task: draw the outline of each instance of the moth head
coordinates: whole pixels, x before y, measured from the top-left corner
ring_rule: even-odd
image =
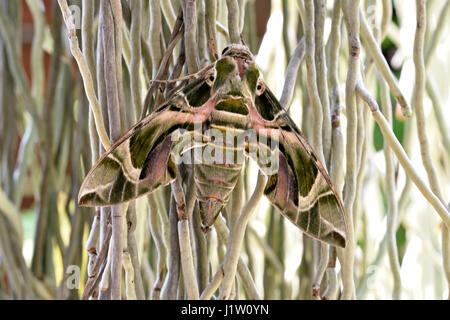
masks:
[[[214,69],[216,77],[215,78],[213,86],[213,89],[223,95],[242,96],[247,95],[245,91],[244,81],[243,81],[246,65],[245,61],[235,58],[228,56],[226,56],[216,61]],[[210,81],[207,78],[206,81]]]
[[[239,96],[248,99],[252,99],[262,94],[265,90],[265,86],[260,76],[260,72],[253,60],[247,60],[246,58],[234,55],[225,55],[215,63],[215,67],[207,75],[206,82],[211,83],[215,91],[219,91],[223,95]]]
[[[261,78],[259,78],[255,89],[255,94],[258,96],[260,96],[263,92],[264,94],[265,88],[266,90],[265,85]]]
[[[259,69],[257,67],[253,61],[246,69],[244,79],[251,94],[253,98],[256,96],[260,96],[265,90],[265,85],[261,77]]]
[[[212,68],[206,73],[205,78],[205,82],[211,87],[213,87],[214,84],[217,76],[217,72],[215,68]]]

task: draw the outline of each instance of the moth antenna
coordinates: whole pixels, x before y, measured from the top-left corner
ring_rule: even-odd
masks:
[[[209,49],[211,52],[215,60],[217,60],[219,59],[219,55],[218,55],[216,42],[214,38],[210,37],[210,38],[208,41],[208,45]],[[210,35],[214,34],[212,29],[211,24],[208,24],[208,30]]]
[[[210,64],[205,67],[199,70],[198,72],[194,73],[181,77],[173,79],[166,79],[164,80],[160,79],[156,79],[150,80],[150,83],[175,83],[179,81],[184,81],[192,79],[196,79],[203,75],[204,72],[210,69],[210,68],[214,65]]]
[[[240,37],[241,43],[248,48],[248,46],[245,41],[242,33],[241,32]]]

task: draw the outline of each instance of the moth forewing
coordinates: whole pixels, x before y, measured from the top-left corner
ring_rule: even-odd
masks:
[[[78,199],[79,204],[83,206],[108,206],[129,201],[147,193],[155,191],[159,186],[166,185],[174,179],[174,164],[171,151],[176,143],[170,136],[178,129],[186,129],[195,122],[202,122],[207,119],[208,111],[203,109],[211,109],[211,105],[206,103],[210,98],[210,91],[205,90],[205,81],[204,74],[213,66],[209,66],[198,73],[197,79],[171,95],[167,101],[142,120],[135,125],[112,146],[102,156],[88,173],[80,189]]]
[[[169,103],[163,108],[148,116],[133,127],[108,150],[97,162],[87,175],[80,189],[78,201],[81,206],[106,206],[126,202],[153,191],[161,186],[170,183],[175,177],[174,162],[172,158],[172,151],[174,144],[174,140],[171,135],[179,129],[184,129],[196,121],[203,121],[207,119],[208,112],[202,112],[204,108],[211,108],[208,104],[191,111],[188,105],[183,107],[185,112],[181,112],[178,103]]]

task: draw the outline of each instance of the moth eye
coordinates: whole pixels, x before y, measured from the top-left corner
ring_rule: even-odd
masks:
[[[212,86],[214,83],[216,79],[216,75],[215,70],[213,71],[206,76],[206,83],[210,86]]]
[[[265,90],[265,86],[263,82],[261,81],[263,80],[258,80],[256,88],[256,95],[258,95],[258,96],[262,94]]]

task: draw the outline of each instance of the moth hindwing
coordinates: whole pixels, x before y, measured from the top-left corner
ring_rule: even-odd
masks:
[[[192,164],[199,212],[204,230],[208,230],[223,207],[228,201],[242,171],[244,156],[252,158],[269,178],[264,192],[271,203],[290,221],[308,235],[330,244],[345,247],[346,239],[346,224],[343,206],[328,174],[311,147],[293,121],[261,79],[252,54],[245,46],[231,45],[224,50],[222,57],[209,67],[196,79],[173,95],[168,101],[133,127],[100,158],[85,178],[79,193],[79,204],[86,206],[107,206],[129,201],[148,193],[173,181],[180,163]]]

